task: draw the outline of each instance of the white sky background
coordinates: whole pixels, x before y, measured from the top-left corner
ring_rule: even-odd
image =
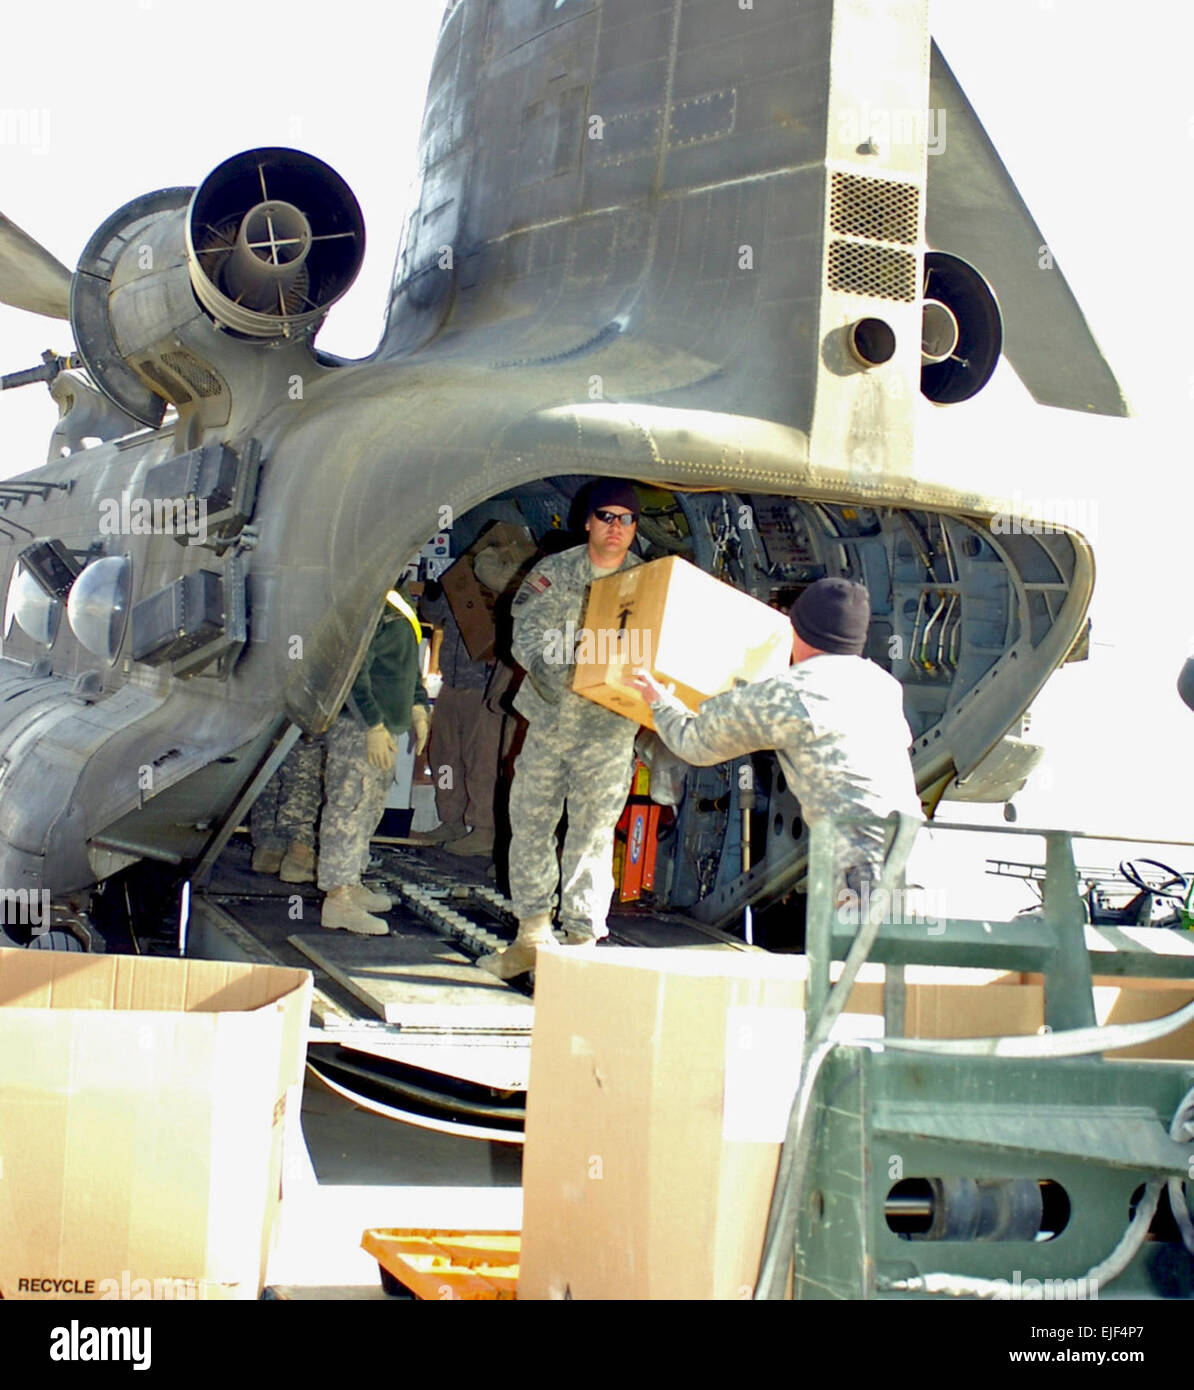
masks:
[[[1194,641],[1191,572],[1191,425],[1194,367],[1189,355],[1194,107],[1189,75],[1194,19],[1185,0],[933,0],[933,31],[1030,207],[1127,393],[1136,418],[1118,422],[1035,408],[1006,365],[976,400],[934,414],[932,441],[999,492],[1070,501],[1097,511],[1093,658],[1058,672],[1034,707],[1032,737],[1048,747],[1047,764],[1018,799],[1020,822],[1194,840],[1189,778],[1194,719],[1175,693],[1176,675]],[[198,8],[175,0],[62,0],[49,11],[9,5],[0,60],[0,209],[71,267],[103,218],[136,195],[170,185],[194,185],[227,156],[254,145],[291,145],[326,159],[353,188],[366,218],[367,252],[361,276],[321,330],[320,346],[349,357],[368,354],[379,339],[398,240],[411,200],[419,122],[441,6],[438,0],[380,4],[356,0],[293,0],[281,9],[211,0]],[[0,478],[40,465],[57,411],[41,386],[0,395]],[[37,365],[42,348],[70,349],[67,325],[0,308],[0,373]],[[954,804],[942,806],[943,817],[1000,823],[999,809]],[[1013,838],[998,851],[1010,858],[1038,858],[1040,841]],[[1079,848],[1080,863],[1111,862],[1120,855],[1093,845]],[[13,142],[11,112],[27,112],[28,141]],[[955,856],[958,836],[935,836]],[[1194,851],[1174,851],[1180,865],[1194,862]],[[755,0],[756,11],[788,0]]]

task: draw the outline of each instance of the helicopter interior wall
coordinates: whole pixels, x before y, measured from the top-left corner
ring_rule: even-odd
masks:
[[[634,549],[645,562],[675,553],[769,605],[786,610],[807,585],[826,575],[850,577],[868,585],[873,615],[866,655],[902,682],[919,784],[927,787],[950,758],[957,707],[992,680],[1025,636],[1034,644],[1057,615],[1075,570],[1073,545],[1065,534],[1000,536],[983,520],[905,509],[863,507],[802,498],[714,491],[691,492],[639,484],[641,508]],[[771,752],[716,767],[687,770],[683,797],[661,833],[655,904],[726,926],[746,902],[780,902],[802,878],[808,839],[798,806]],[[454,520],[452,552],[459,555],[492,521],[525,524],[539,543],[552,534],[583,544],[583,476],[552,476],[498,495]],[[742,763],[750,763],[758,797],[750,821],[750,874],[744,875],[738,788]]]
[[[977,518],[800,497],[677,489],[640,483],[641,515],[634,547],[645,561],[675,553],[766,603],[786,610],[805,586],[824,575],[843,575],[867,584],[874,617],[866,655],[901,680],[921,790],[953,771],[965,777],[1003,737],[1052,666],[1023,659],[1053,640],[1073,590],[1084,584],[1075,541],[1064,532],[1006,534]],[[55,852],[55,892],[109,877],[138,857],[189,864],[212,838],[213,807],[230,808],[251,778],[273,724],[265,720],[249,742],[232,737],[235,711],[162,673],[139,674],[119,689],[77,692],[63,680],[79,662],[64,623],[52,654],[55,679],[39,680],[31,664],[13,662],[13,691],[36,706],[48,699],[88,735],[81,746],[72,734],[71,786],[85,764],[104,791],[72,858],[57,846],[69,842],[72,822],[58,811],[73,795],[65,784],[59,796],[5,784],[13,826],[0,811],[7,853],[38,878],[47,852]],[[721,926],[738,915],[744,902],[781,901],[801,879],[807,843],[799,807],[769,752],[749,759],[760,795],[750,819],[749,871],[743,871],[737,764],[688,771],[683,795],[662,834],[656,883],[656,902]],[[493,520],[524,524],[539,543],[549,536],[583,543],[585,476],[561,475],[534,480],[498,494],[454,519],[452,552],[459,555]],[[128,807],[120,782],[146,761],[153,766],[154,792]],[[17,630],[6,634],[5,655],[37,657],[37,645]],[[5,727],[0,750],[22,734],[19,718]]]

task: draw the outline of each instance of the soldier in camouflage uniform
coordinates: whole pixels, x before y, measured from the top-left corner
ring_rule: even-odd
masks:
[[[326,753],[326,736],[315,738],[301,738],[281,768],[281,784],[276,822],[277,833],[288,843],[279,871],[279,877],[283,882],[298,883],[311,882],[314,878],[314,827],[323,795],[323,770]]]
[[[360,882],[369,840],[380,819],[393,777],[397,736],[413,729],[417,752],[424,750],[430,731],[429,701],[419,673],[419,626],[413,611],[402,594],[391,594],[379,621],[363,664],[340,716],[314,748],[327,747],[323,778],[324,807],[319,821],[318,886],[325,894],[320,925],[364,935],[386,935],[389,925],[375,913],[387,911],[393,904],[388,895],[369,890]],[[306,795],[283,807],[283,814],[294,822],[294,838],[280,877],[292,882],[310,881],[314,875],[315,822],[319,801]],[[287,866],[297,845],[305,848],[311,863],[296,855],[295,877],[287,878]]]
[[[418,670],[421,630],[412,608],[402,594],[391,592],[343,712],[326,736],[325,803],[321,820],[317,886],[326,894],[321,913],[321,926],[370,935],[387,934],[387,922],[372,913],[388,911],[393,904],[388,895],[371,891],[360,883],[369,840],[380,819],[393,775],[398,736],[413,729],[416,754],[424,751],[430,732],[429,701]]]
[[[251,868],[256,872],[279,875],[287,882],[312,882],[314,861],[313,845],[304,846],[299,838],[307,826],[313,826],[322,796],[323,741],[304,738],[296,743],[253,804],[250,817],[251,836],[254,849]],[[310,861],[304,872],[302,865],[304,848]]]
[[[694,714],[643,671],[628,682],[648,699],[659,736],[671,751],[692,765],[710,765],[772,747],[809,826],[828,814],[885,817],[894,811],[922,815],[908,751],[912,737],[903,713],[900,682],[862,656],[871,613],[866,587],[840,579],[822,579],[803,592],[790,612],[793,625],[793,665],[783,674],[712,697]],[[839,886],[860,893],[864,879],[878,879],[886,839],[880,825],[839,826],[835,850]]]
[[[277,830],[276,822],[281,781],[281,766],[275,771],[254,802],[250,812],[250,834],[253,847],[251,866],[253,871],[271,875],[277,873],[283,859],[288,843]]]
[[[517,760],[509,800],[511,835],[508,864],[512,902],[520,924],[517,939],[507,950],[483,957],[477,964],[504,980],[532,970],[537,946],[552,943],[551,915],[559,883],[559,924],[569,945],[589,945],[607,934],[606,921],[614,885],[612,866],[614,829],[630,789],[636,724],[572,692],[572,653],[562,649],[569,622],[580,636],[589,586],[595,579],[642,563],[628,551],[636,530],[638,500],[631,485],[607,479],[593,487],[586,526],[589,543],[545,558],[532,569],[513,602],[513,656],[527,672],[514,706],[529,721],[525,741]],[[566,805],[568,821],[559,871],[556,858],[556,831]]]

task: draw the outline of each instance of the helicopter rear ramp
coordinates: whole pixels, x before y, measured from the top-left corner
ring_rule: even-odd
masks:
[[[395,898],[388,937],[360,937],[319,928],[319,895],[312,885],[292,885],[250,871],[248,845],[234,841],[217,862],[210,884],[192,898],[187,954],[303,967],[313,971],[315,984],[307,1061],[319,1077],[354,1103],[406,1123],[492,1141],[520,1143],[534,1010],[528,983],[513,988],[476,969],[475,958],[511,939],[517,927],[509,905],[478,867],[435,848],[381,848],[382,866],[375,878]],[[753,949],[721,931],[679,918],[636,914],[611,917],[611,940],[619,945],[741,951]]]

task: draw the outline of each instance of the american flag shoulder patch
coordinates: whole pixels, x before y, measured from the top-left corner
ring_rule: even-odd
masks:
[[[551,586],[551,582],[548,577],[540,572],[536,572],[529,576],[527,581],[530,587],[534,589],[541,594],[545,593]]]

